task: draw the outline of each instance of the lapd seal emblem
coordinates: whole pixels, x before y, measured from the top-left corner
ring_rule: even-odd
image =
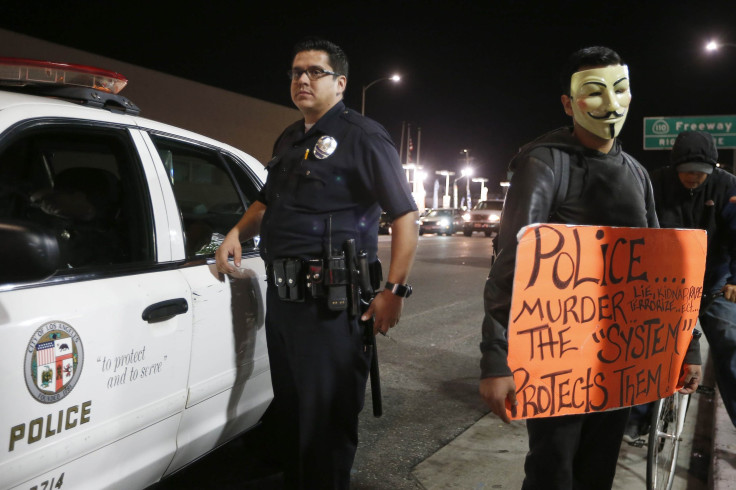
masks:
[[[314,154],[317,159],[324,159],[332,155],[337,147],[337,141],[333,137],[329,136],[321,136],[317,142],[314,149]]]
[[[80,377],[83,365],[84,355],[83,347],[80,337],[72,327],[64,322],[54,321],[45,324],[38,328],[29,341],[26,351],[24,365],[25,381],[30,394],[41,403],[54,403],[66,397],[73,389]]]

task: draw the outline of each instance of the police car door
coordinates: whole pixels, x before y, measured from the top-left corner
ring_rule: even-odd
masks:
[[[38,223],[55,234],[61,247],[61,267],[51,278],[31,284],[0,284],[0,331],[4,348],[0,361],[0,383],[3,401],[0,417],[0,488],[143,488],[161,477],[175,453],[175,436],[186,399],[186,382],[191,344],[191,291],[180,273],[168,265],[171,260],[171,236],[180,233],[179,224],[167,222],[153,161],[138,153],[134,138],[141,139],[123,127],[124,116],[100,115],[112,123],[63,120],[59,118],[30,121],[3,133],[0,148],[0,182],[5,186],[0,201],[0,219],[10,218]]]
[[[265,269],[253,239],[243,245],[243,255],[240,272],[229,277],[219,274],[214,263],[214,253],[224,237],[239,220],[247,207],[256,198],[260,184],[259,175],[265,177],[263,167],[254,159],[234,149],[215,146],[161,132],[150,131],[141,133],[150,146],[150,151],[171,185],[163,186],[168,209],[176,211],[169,220],[181,220],[184,236],[181,253],[185,260],[180,269],[192,289],[193,337],[187,404],[178,435],[179,448],[168,472],[174,471],[190,460],[193,455],[205,453],[257,423],[271,400],[272,394],[264,328],[265,310]]]

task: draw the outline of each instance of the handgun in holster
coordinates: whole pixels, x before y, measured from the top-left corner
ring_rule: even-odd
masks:
[[[363,339],[366,351],[370,350],[371,354],[370,376],[373,413],[375,417],[380,417],[382,413],[382,400],[380,382],[380,375],[377,356],[377,349],[374,332],[374,322],[372,317],[364,321],[360,317],[369,307],[382,280],[382,270],[379,260],[369,265],[367,252],[363,250],[356,254],[355,239],[348,239],[345,244],[345,254],[350,272],[350,314],[358,317],[358,321],[363,327]]]

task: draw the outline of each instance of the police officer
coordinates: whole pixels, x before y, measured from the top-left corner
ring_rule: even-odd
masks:
[[[284,461],[284,485],[289,488],[348,488],[357,441],[358,415],[363,406],[371,353],[365,346],[364,337],[358,318],[341,307],[345,287],[328,285],[327,276],[340,276],[325,269],[340,262],[344,243],[354,238],[357,251],[365,250],[371,263],[377,260],[378,219],[382,208],[393,218],[390,265],[385,286],[362,315],[363,321],[374,317],[374,332],[386,332],[398,323],[405,297],[412,291],[407,282],[417,243],[417,210],[394,146],[384,127],[346,107],[342,101],[347,82],[348,59],[340,47],[323,39],[308,38],[295,45],[290,77],[292,100],[305,118],[286,128],[275,144],[265,187],[224,241],[216,253],[218,271],[230,274],[241,261],[241,242],[260,233],[260,248],[268,273],[266,328],[274,394],[273,415],[281,437],[279,448]],[[302,281],[312,265],[325,268],[316,278],[324,278],[323,295]]]

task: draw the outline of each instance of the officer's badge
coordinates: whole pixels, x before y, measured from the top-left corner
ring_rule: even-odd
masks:
[[[333,137],[329,136],[321,136],[317,142],[314,149],[314,154],[317,159],[324,159],[330,156],[336,150],[337,146],[337,141]]]

